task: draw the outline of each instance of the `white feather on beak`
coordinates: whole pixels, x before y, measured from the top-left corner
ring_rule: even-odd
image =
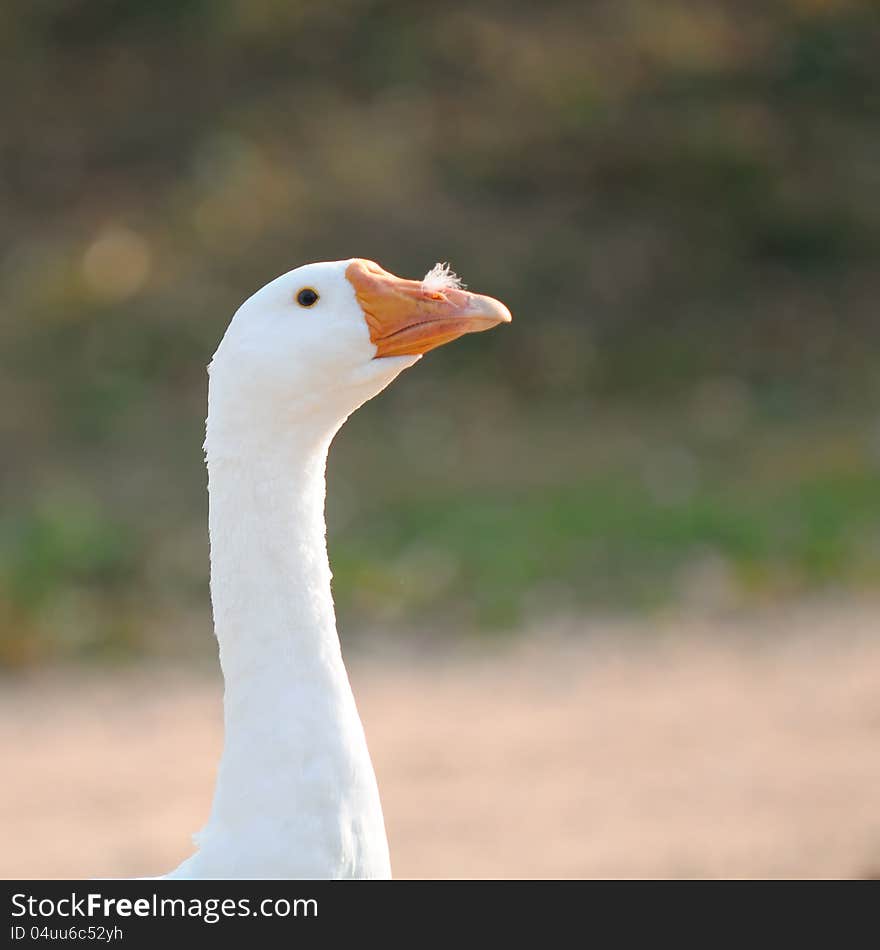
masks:
[[[451,268],[448,262],[437,262],[425,276],[422,281],[423,290],[436,292],[446,290],[462,290],[466,288],[466,284],[459,278]]]

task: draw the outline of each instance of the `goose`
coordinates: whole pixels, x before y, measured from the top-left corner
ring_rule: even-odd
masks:
[[[304,264],[270,282],[242,304],[231,321],[210,364],[205,449],[208,473],[211,591],[214,625],[224,683],[224,741],[208,822],[193,839],[197,849],[165,879],[282,879],[389,878],[391,865],[377,782],[343,658],[336,626],[325,535],[325,471],[329,444],[348,416],[431,350],[461,336],[511,321],[510,311],[499,300],[467,291],[447,265],[438,264],[420,281],[399,278],[368,259]]]

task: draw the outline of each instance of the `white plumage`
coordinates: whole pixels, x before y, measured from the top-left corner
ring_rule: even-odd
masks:
[[[212,605],[225,685],[224,708],[225,739],[209,821],[195,839],[198,850],[168,878],[381,878],[391,876],[390,859],[376,780],[336,633],[325,539],[325,465],[330,442],[347,417],[431,348],[463,334],[509,321],[510,315],[498,301],[465,292],[447,265],[436,265],[423,282],[400,280],[371,262],[356,260],[305,265],[273,281],[246,301],[235,315],[211,363],[205,448],[209,478]]]

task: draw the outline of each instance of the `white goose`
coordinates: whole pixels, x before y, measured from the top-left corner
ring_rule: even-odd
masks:
[[[431,349],[469,332],[487,329],[512,318],[506,307],[492,298],[466,292],[444,264],[436,266],[423,281],[399,279],[368,260],[352,260],[304,265],[274,280],[247,300],[234,316],[209,367],[209,406],[205,444],[209,481],[212,603],[225,685],[225,741],[209,821],[195,839],[199,850],[167,876],[171,878],[387,878],[391,872],[387,838],[373,767],[340,650],[331,595],[324,522],[325,468],[330,441],[350,414]]]

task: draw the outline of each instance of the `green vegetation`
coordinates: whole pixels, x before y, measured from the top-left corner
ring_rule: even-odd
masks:
[[[280,0],[89,2],[8,5],[0,15],[0,75],[3,91],[0,241],[0,663],[24,663],[59,656],[177,647],[208,630],[204,478],[200,453],[206,362],[235,307],[248,292],[303,260],[369,255],[399,273],[419,275],[438,259],[451,260],[471,286],[503,298],[515,315],[513,326],[435,354],[346,427],[331,468],[330,519],[337,595],[350,629],[372,624],[502,630],[554,609],[647,609],[694,598],[723,606],[817,590],[877,588],[880,541],[878,424],[880,397],[880,129],[880,6],[868,0],[550,2],[423,5],[373,0],[310,4]]]
[[[439,619],[465,629],[505,628],[556,613],[580,609],[653,609],[685,602],[713,609],[733,609],[753,602],[819,591],[870,591],[880,582],[880,456],[872,429],[818,418],[805,426],[755,425],[719,441],[699,432],[682,408],[660,419],[642,408],[637,432],[625,419],[604,420],[611,437],[595,424],[564,423],[586,438],[580,447],[546,446],[557,465],[544,465],[545,455],[530,456],[524,443],[540,424],[513,425],[505,441],[490,436],[471,463],[468,485],[409,465],[405,474],[419,483],[417,490],[398,483],[331,534],[337,592],[344,610],[386,622]],[[492,463],[518,442],[524,455],[514,473]],[[362,459],[357,470],[371,472]]]
[[[427,510],[420,504],[392,508],[337,544],[336,572],[345,605],[366,606],[372,613],[393,618],[420,613],[463,621],[469,626],[520,623],[526,607],[535,603],[548,614],[574,607],[640,608],[666,604],[688,592],[688,581],[717,583],[713,589],[692,592],[724,607],[744,602],[748,597],[798,593],[839,584],[866,588],[880,580],[880,478],[860,473],[809,480],[799,485],[777,485],[763,497],[724,491],[699,493],[664,505],[639,485],[622,481],[596,481],[544,491],[436,499]]]

